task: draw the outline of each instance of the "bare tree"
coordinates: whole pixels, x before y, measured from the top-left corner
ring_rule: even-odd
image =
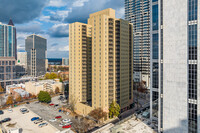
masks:
[[[59,87],[56,87],[55,92],[55,94],[58,94],[60,92]]]
[[[22,100],[22,98],[20,94],[16,94],[15,99],[16,102],[21,102]]]
[[[95,125],[92,123],[91,123],[85,119],[80,120],[80,119],[77,120],[73,122],[73,127],[76,131],[78,133],[86,133],[89,131],[87,130],[93,129],[91,128]]]
[[[71,110],[73,113],[75,111],[75,107],[78,100],[78,98],[74,98],[76,97],[74,95],[70,95],[69,98],[69,99],[68,103]]]
[[[88,115],[92,117],[98,121],[98,123],[99,123],[101,119],[105,118],[107,115],[108,114],[101,109],[102,108],[98,108],[93,110],[88,114]]]
[[[1,107],[6,103],[4,102],[5,98],[4,95],[0,95],[0,105]]]

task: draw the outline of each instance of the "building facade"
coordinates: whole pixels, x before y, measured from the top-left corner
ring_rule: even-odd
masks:
[[[17,64],[20,65],[24,66],[24,68],[27,68],[27,52],[17,52]]]
[[[104,111],[108,111],[110,104],[115,100],[120,106],[122,111],[128,109],[133,102],[133,53],[132,55],[133,49],[133,26],[127,21],[120,19],[115,19],[115,10],[111,9],[106,9],[101,11],[91,14],[88,20],[88,24],[77,23],[70,24],[69,32],[70,34],[70,59],[70,63],[69,90],[69,95],[75,93],[79,99],[79,102],[83,102],[87,101],[87,104],[94,109],[101,107]],[[88,111],[84,110],[85,111],[80,110],[81,113],[85,114],[89,113]],[[86,89],[82,85],[92,86]],[[89,77],[84,77],[85,75],[89,75]],[[88,99],[83,99],[86,97]]]
[[[150,87],[149,82],[150,84],[150,0],[125,0],[125,19],[129,21],[129,22],[133,24],[133,71],[137,73],[137,72],[141,72],[142,76],[142,78],[141,80],[146,82],[146,86],[149,87]]]
[[[44,75],[46,71],[46,60],[45,62],[47,51],[47,40],[44,38],[40,36],[36,35],[33,34],[33,35],[28,36],[25,41],[25,49],[27,53],[27,69],[28,75],[34,76],[36,77],[42,75]]]
[[[16,59],[17,57],[16,50],[17,46],[16,35],[16,28],[13,23],[11,19],[8,24],[8,25],[0,23],[0,84],[4,88],[7,86],[5,85],[9,85],[13,83],[13,79],[14,79],[16,75],[15,70]]]
[[[66,65],[69,66],[69,58],[62,58],[62,65]]]
[[[75,22],[77,23],[70,24],[69,28],[70,36],[69,41],[70,39],[70,52],[69,50],[70,57],[69,74],[70,72],[69,78],[70,76],[69,83],[69,87],[70,89],[69,96],[73,95],[75,99],[79,102],[87,103],[88,102],[91,106],[91,95],[92,87],[91,89],[92,77],[91,75],[92,71],[91,62],[92,54],[91,56],[92,38],[92,27],[89,25],[81,23]]]
[[[41,92],[39,91],[44,91],[51,92],[55,93],[56,88],[60,89],[59,90],[59,92],[63,92],[63,87],[64,87],[62,82],[59,82],[59,79],[55,79],[57,80],[47,80],[37,81],[33,81],[25,82],[25,90],[29,93],[33,95],[37,95]]]
[[[199,53],[198,55],[199,50],[198,45],[200,40],[198,36],[199,36],[199,27],[200,23],[199,18],[200,11],[199,9],[200,1],[196,0],[176,0],[178,1],[170,0],[165,1],[163,0],[152,0],[152,33],[152,76],[151,101],[152,117],[150,118],[154,119],[156,114],[158,122],[158,132],[171,133],[196,133],[200,132],[200,127],[199,125],[200,121],[199,112],[200,108],[199,105],[200,103],[198,99],[200,97],[198,80],[199,82],[199,61],[198,63]],[[157,51],[153,48],[158,46]],[[155,54],[159,57],[155,59]],[[170,17],[175,15],[176,13],[176,17]]]

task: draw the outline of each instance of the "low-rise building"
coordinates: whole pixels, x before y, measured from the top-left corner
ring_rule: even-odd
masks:
[[[13,94],[15,97],[18,93],[22,98],[29,97],[29,93],[26,91],[22,89],[15,89],[13,93]]]
[[[13,94],[14,92],[14,90],[18,89],[25,90],[25,84],[20,83],[22,84],[18,84],[8,85],[6,87],[6,93],[9,94]]]
[[[38,93],[41,91],[45,91],[50,92],[52,90],[54,93],[57,87],[58,89],[59,87],[59,91],[60,93],[63,89],[63,83],[61,82],[58,81],[60,80],[42,80],[37,82],[33,81],[27,82],[25,83],[26,89],[26,91],[34,95],[40,94]]]

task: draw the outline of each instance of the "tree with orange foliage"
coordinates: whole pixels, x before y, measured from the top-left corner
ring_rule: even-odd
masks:
[[[13,104],[13,97],[10,95],[9,95],[6,102],[7,105]]]
[[[0,86],[0,92],[4,92],[4,88],[2,88],[1,84]]]

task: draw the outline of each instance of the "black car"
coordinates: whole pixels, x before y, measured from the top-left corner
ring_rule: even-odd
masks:
[[[59,105],[59,104],[55,104],[54,107],[60,106]]]
[[[6,118],[0,122],[2,122],[2,123],[6,122],[11,121],[11,118]]]
[[[4,114],[4,113],[1,109],[0,111],[0,115]]]

